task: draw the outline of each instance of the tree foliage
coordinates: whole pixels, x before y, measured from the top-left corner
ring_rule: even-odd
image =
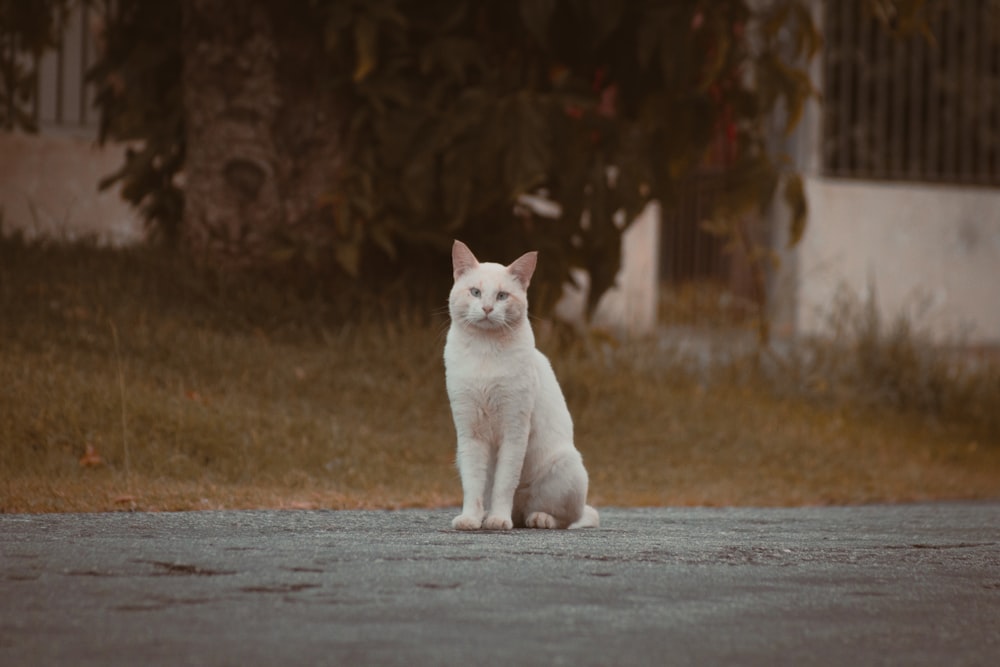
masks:
[[[179,3],[174,1],[152,2],[141,0],[103,0],[99,5],[104,16],[100,59],[88,73],[88,79],[97,86],[96,102],[101,111],[100,141],[113,140],[127,142],[125,161],[119,170],[103,179],[99,186],[103,189],[121,181],[123,197],[141,212],[153,232],[171,241],[177,240],[183,217],[183,192],[177,177],[184,167],[185,139],[182,93],[181,13]]]
[[[322,34],[323,50],[314,57],[331,74],[325,84],[338,91],[345,159],[330,167],[328,196],[315,205],[328,208],[337,231],[335,245],[316,256],[354,277],[407,266],[415,256],[439,256],[444,266],[451,239],[459,237],[499,260],[510,260],[528,247],[542,250],[545,259],[536,280],[542,309],[553,302],[574,266],[591,273],[591,307],[612,283],[619,267],[621,232],[649,201],[676,202],[691,175],[710,166],[724,178],[718,232],[736,237],[738,219],[746,212],[766,205],[780,192],[794,210],[791,239],[801,238],[806,212],[801,182],[769,147],[767,120],[780,108],[791,130],[813,90],[803,67],[821,43],[805,0],[634,0],[303,0],[279,3],[283,18]],[[182,66],[181,35],[184,0],[104,0],[106,49],[91,76],[99,87],[103,137],[132,141],[125,165],[104,183],[123,182],[125,194],[156,227],[171,236],[184,224],[183,188],[179,185],[185,154]],[[556,216],[546,217],[517,202],[531,193],[558,203]]]
[[[348,125],[349,159],[337,190],[341,223],[359,227],[390,254],[402,244],[433,244],[444,249],[456,235],[510,258],[527,246],[544,251],[543,299],[553,299],[575,265],[591,274],[590,307],[594,305],[618,272],[623,221],[632,221],[650,199],[675,202],[690,175],[713,160],[726,174],[721,218],[733,225],[743,212],[771,201],[786,168],[769,150],[765,121],[778,106],[785,107],[790,130],[813,91],[802,65],[820,43],[805,2],[777,1],[757,10],[742,0],[712,2],[667,0],[623,3],[562,0],[404,2],[387,0],[374,3],[332,3],[327,9],[328,42],[352,74],[349,88],[355,101]],[[560,205],[560,215],[551,220],[514,205],[520,194],[541,192]],[[787,177],[784,193],[796,211],[793,238],[800,238],[805,211],[800,181]]]

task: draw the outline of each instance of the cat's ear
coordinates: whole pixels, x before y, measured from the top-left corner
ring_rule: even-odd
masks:
[[[507,270],[527,289],[530,283],[530,280],[535,270],[537,261],[537,251],[532,251],[524,254],[507,267]]]
[[[477,267],[479,263],[474,255],[467,245],[455,239],[452,250],[453,268],[454,279],[456,280],[463,274],[468,271]]]

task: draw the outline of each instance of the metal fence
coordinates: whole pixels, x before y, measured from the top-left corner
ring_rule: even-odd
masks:
[[[667,284],[680,285],[689,282],[706,281],[720,283],[728,282],[730,271],[730,255],[723,251],[724,242],[717,236],[703,229],[702,222],[712,217],[721,186],[721,180],[714,171],[707,171],[693,176],[684,189],[684,195],[670,206],[664,206],[662,212],[660,267],[661,280]]]
[[[703,223],[714,216],[716,203],[722,192],[723,180],[718,169],[703,169],[690,178],[683,189],[683,195],[669,205],[663,206],[661,219],[659,280],[661,288],[659,298],[659,319],[664,324],[731,325],[753,318],[757,312],[748,266],[742,251],[733,251],[726,239],[708,231]],[[755,219],[753,232],[760,232],[759,219]]]
[[[94,106],[95,87],[86,82],[86,72],[94,64],[97,55],[94,20],[99,16],[87,3],[78,3],[63,18],[63,32],[56,49],[46,52],[37,63],[37,86],[33,110],[36,121],[43,132],[68,134],[96,138],[100,114]]]
[[[842,177],[988,185],[1000,185],[1000,2],[996,0],[928,0],[926,6],[930,34],[897,35],[873,14],[873,6],[892,7],[891,3],[875,3],[865,0],[826,0],[823,22],[825,42],[824,89],[823,168],[827,174]]]

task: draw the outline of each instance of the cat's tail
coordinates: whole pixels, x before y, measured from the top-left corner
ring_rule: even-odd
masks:
[[[599,527],[600,524],[599,515],[596,509],[589,505],[585,505],[581,518],[567,527],[571,529]]]

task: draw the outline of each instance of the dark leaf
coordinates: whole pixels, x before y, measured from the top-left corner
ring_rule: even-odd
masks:
[[[731,26],[719,16],[713,14],[713,20],[703,30],[711,30],[710,46],[704,50],[706,59],[702,67],[701,89],[706,90],[716,82],[724,72],[729,59],[729,53],[732,43],[731,36]]]
[[[801,175],[796,173],[786,176],[783,196],[791,214],[788,242],[788,248],[795,247],[801,240],[805,232],[808,214],[808,206]]]
[[[557,5],[557,0],[519,0],[519,10],[522,22],[536,42],[543,47],[548,47],[549,43],[548,34],[550,23]]]
[[[363,16],[358,18],[355,24],[355,36],[356,62],[353,77],[355,82],[364,81],[376,66],[378,59],[378,27],[374,21]]]
[[[818,54],[823,42],[823,38],[815,22],[810,7],[806,4],[797,1],[793,6],[793,13],[795,20],[793,33],[796,44],[796,53],[809,59]]]
[[[335,51],[339,48],[343,41],[343,34],[350,26],[352,19],[352,13],[349,6],[345,3],[329,3],[328,8],[327,18],[324,30],[324,47],[329,52]]]
[[[338,265],[350,276],[356,278],[359,276],[361,251],[360,244],[349,241],[337,243],[334,248],[334,257]]]
[[[383,224],[377,225],[369,229],[369,235],[373,242],[380,248],[392,259],[396,259],[398,254],[398,250],[393,238],[392,230],[393,224],[389,221],[384,221]]]
[[[542,107],[544,103],[538,96],[523,91],[507,101],[502,107],[506,125],[509,143],[504,160],[504,180],[507,186],[507,193],[512,200],[521,194],[530,192],[545,182],[551,156],[547,143],[548,129]]]
[[[595,48],[601,45],[616,29],[620,23],[625,3],[612,0],[584,0],[594,31],[592,44]]]

